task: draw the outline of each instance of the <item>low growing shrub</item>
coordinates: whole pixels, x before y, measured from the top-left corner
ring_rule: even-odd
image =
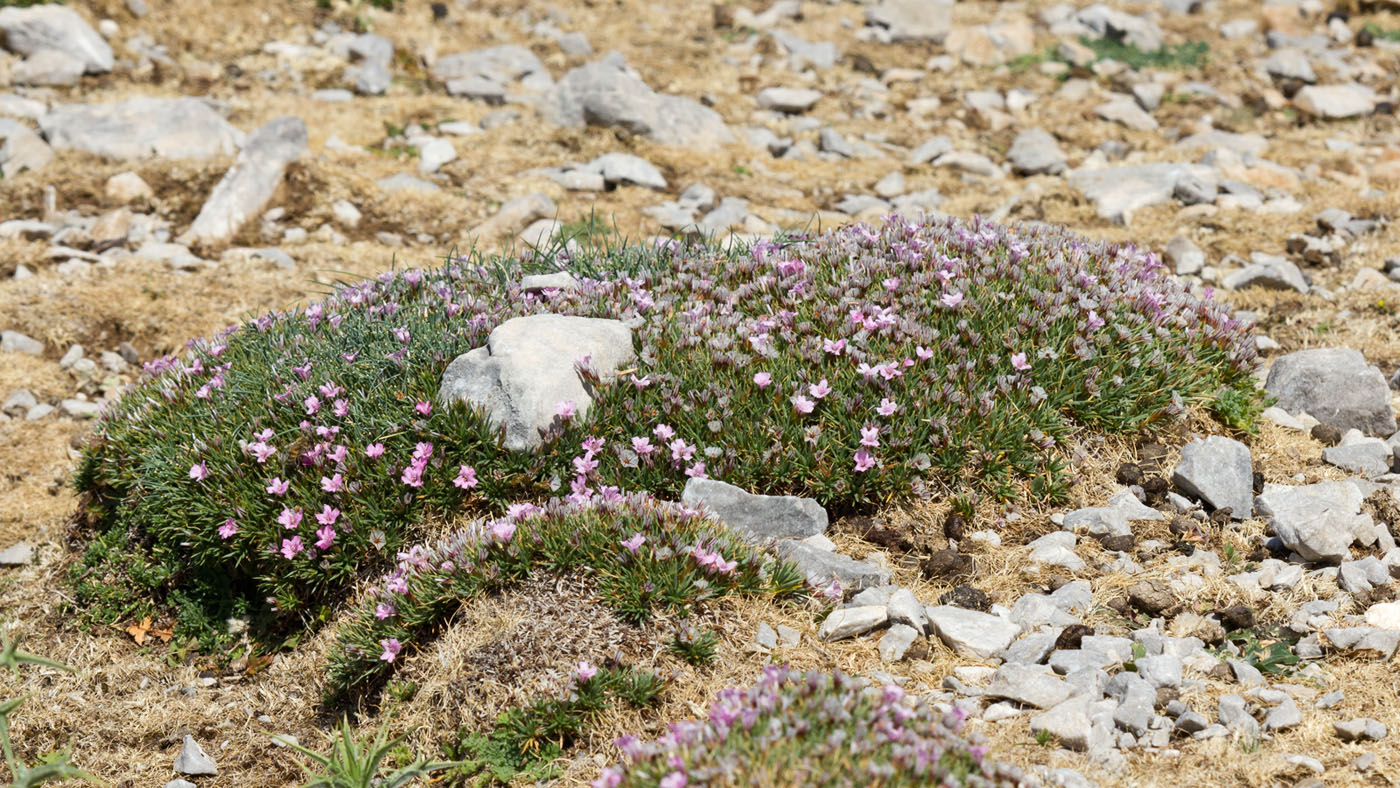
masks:
[[[595,788],[773,787],[850,788],[857,786],[1015,786],[1020,777],[1013,769],[983,760],[984,748],[959,737],[963,718],[957,713],[942,715],[892,684],[879,688],[842,674],[806,673],[770,665],[752,688],[723,690],[712,705],[707,720],[672,724],[668,733],[649,744],[629,735],[617,742],[627,761],[607,769],[591,785]]]
[[[657,607],[686,614],[707,600],[733,593],[793,596],[804,593],[805,581],[793,566],[776,560],[731,537],[713,521],[681,507],[637,495],[584,505],[555,502],[542,509],[523,503],[502,518],[482,522],[441,539],[432,548],[417,546],[401,555],[398,566],[367,594],[354,616],[341,629],[331,660],[330,688],[337,695],[369,685],[390,673],[401,651],[422,640],[465,601],[519,581],[537,570],[564,572],[586,567],[598,580],[601,601],[629,622],[645,621]]]
[[[258,318],[148,364],[142,380],[103,416],[75,477],[95,539],[73,571],[79,605],[107,618],[148,614],[158,605],[177,608],[176,633],[217,643],[228,616],[254,616],[265,633],[322,621],[337,591],[417,538],[413,527],[425,511],[503,512],[513,503],[565,495],[576,502],[597,499],[613,487],[674,498],[691,476],[713,476],[756,492],[810,495],[837,512],[936,493],[1055,496],[1065,489],[1061,444],[1077,430],[1135,431],[1231,388],[1254,395],[1248,372],[1255,352],[1246,332],[1219,303],[1191,295],[1153,256],[1130,246],[1089,242],[1060,230],[946,220],[913,223],[894,216],[879,229],[862,224],[823,235],[724,249],[676,244],[553,261],[581,275],[579,289],[523,293],[520,260],[455,259],[432,271],[401,271],[342,287],[320,304]],[[484,344],[490,329],[512,317],[543,312],[621,319],[636,327],[637,367],[600,393],[585,424],[566,419],[535,454],[509,453],[479,411],[435,401],[441,374],[453,357]]]
[[[652,707],[657,703],[663,684],[655,674],[634,671],[627,668],[598,668],[582,661],[575,669],[568,688],[562,697],[539,700],[526,707],[509,709],[501,714],[494,728],[488,733],[461,731],[458,740],[445,746],[446,753],[461,765],[446,778],[449,785],[505,785],[521,778],[537,781],[548,780],[556,773],[552,762],[562,756],[612,700],[621,700],[636,708]]]

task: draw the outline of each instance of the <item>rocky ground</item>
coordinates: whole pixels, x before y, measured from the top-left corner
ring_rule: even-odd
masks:
[[[961,523],[936,501],[803,530],[813,566],[863,589],[818,626],[807,612],[735,603],[723,611],[720,667],[687,675],[694,692],[662,710],[674,717],[699,714],[702,699],[773,660],[880,676],[965,711],[996,757],[1059,785],[1390,785],[1400,780],[1396,696],[1400,628],[1396,422],[1400,250],[1391,225],[1400,208],[1400,6],[1216,0],[1097,4],[911,0],[745,3],[450,0],[441,4],[257,0],[211,6],[174,0],[108,0],[19,8],[0,0],[0,447],[0,594],[6,630],[79,672],[5,676],[2,695],[33,695],[11,730],[29,760],[72,743],[77,762],[119,786],[165,785],[186,736],[201,744],[219,773],[203,777],[191,752],[175,766],[201,786],[291,783],[299,771],[273,733],[320,746],[316,667],[328,645],[323,633],[265,663],[215,667],[204,656],[161,646],[162,621],[76,627],[64,599],[73,497],[66,484],[86,421],[151,359],[248,316],[318,296],[334,281],[433,262],[452,251],[578,244],[591,232],[615,231],[637,241],[694,233],[751,237],[926,212],[1067,225],[1086,236],[1143,245],[1253,321],[1274,407],[1250,435],[1201,419],[1149,440],[1085,443],[1072,459],[1081,479],[1069,508],[1031,502]],[[632,637],[590,604],[582,581],[529,589],[464,612],[441,640],[409,666],[422,691],[393,723],[426,748],[445,727],[488,719],[529,677],[489,656],[513,633],[541,659],[569,660],[550,628],[598,629],[606,640]],[[564,780],[592,780],[631,718],[582,745]]]

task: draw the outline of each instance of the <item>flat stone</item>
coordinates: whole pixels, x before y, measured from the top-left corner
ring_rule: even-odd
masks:
[[[1362,354],[1352,348],[1338,347],[1297,351],[1277,358],[1270,368],[1265,387],[1269,394],[1277,398],[1279,406],[1294,414],[1305,411],[1324,423],[1345,431],[1354,428],[1373,436],[1388,436],[1395,432],[1397,425],[1390,401],[1390,392],[1384,376],[1375,366],[1368,365]]]
[[[1182,458],[1171,479],[1183,492],[1204,502],[1213,509],[1230,508],[1233,519],[1248,519],[1253,513],[1253,467],[1249,448],[1241,442],[1223,436],[1210,436],[1202,440],[1192,441],[1181,448]]]
[[[492,330],[485,345],[454,358],[443,374],[437,400],[445,406],[461,401],[484,409],[493,428],[504,430],[503,445],[512,451],[532,451],[541,444],[541,434],[555,422],[560,403],[572,402],[576,409],[575,419],[584,420],[593,399],[574,364],[588,354],[591,367],[605,383],[634,358],[631,330],[620,321],[549,314],[538,314],[510,319]]]
[[[1028,558],[1032,563],[1060,566],[1071,571],[1076,571],[1086,568],[1087,564],[1073,549],[1077,541],[1075,534],[1064,531],[1047,534],[1027,544],[1031,551]]]
[[[1208,166],[1183,163],[1150,163],[1085,170],[1076,170],[1069,175],[1070,184],[1093,202],[1100,217],[1121,224],[1129,224],[1133,213],[1142,208],[1171,200],[1179,182],[1187,178],[1193,178],[1214,188],[1218,180],[1215,170]]]
[[[1344,741],[1376,741],[1384,739],[1388,732],[1386,725],[1377,720],[1362,717],[1346,721],[1333,722],[1334,732]]]
[[[1053,737],[1061,747],[1072,750],[1083,751],[1088,749],[1091,725],[1089,713],[1090,699],[1086,696],[1080,695],[1066,699],[1044,712],[1030,717],[1030,728],[1033,733],[1045,732]]]
[[[514,234],[519,230],[535,220],[543,218],[553,218],[557,210],[555,203],[544,193],[534,193],[512,199],[503,204],[497,213],[472,230],[471,234],[479,239],[487,241]]]
[[[928,623],[924,607],[909,589],[900,588],[892,594],[887,604],[889,616],[892,622],[906,625],[922,632],[926,630]]]
[[[952,28],[952,9],[954,4],[953,0],[880,0],[866,9],[866,19],[869,24],[887,27],[891,41],[924,41],[940,44],[948,35]]]
[[[1388,602],[1371,605],[1366,611],[1364,617],[1366,625],[1374,628],[1395,630],[1400,631],[1400,602]]]
[[[63,51],[52,49],[45,49],[35,53],[13,67],[10,76],[13,84],[39,86],[63,86],[76,84],[86,70],[84,61]]]
[[[762,90],[755,97],[760,107],[787,113],[804,113],[825,95],[821,91],[805,88],[770,87]]]
[[[307,151],[307,127],[300,117],[284,116],[273,120],[253,132],[230,168],[216,185],[189,229],[176,240],[187,245],[213,245],[227,242],[251,219],[260,215],[283,181],[287,168]]]
[[[457,151],[449,140],[436,138],[423,143],[419,148],[419,174],[429,174],[437,172],[441,167],[451,162],[457,158]]]
[[[1011,663],[1029,665],[1041,664],[1052,652],[1061,630],[1056,629],[1046,631],[1032,632],[1011,643],[1008,647],[994,655],[1005,663]]]
[[[935,635],[946,645],[961,657],[968,659],[988,660],[1011,645],[1021,630],[1019,626],[1000,617],[949,605],[925,606],[924,613]]]
[[[1356,540],[1358,531],[1372,526],[1370,516],[1359,514],[1363,495],[1354,485],[1344,482],[1322,482],[1298,487],[1266,484],[1263,493],[1256,497],[1256,510],[1260,515],[1269,519],[1275,533],[1285,546],[1309,561],[1338,562],[1349,556],[1349,546]]]
[[[1204,252],[1193,242],[1185,236],[1175,236],[1169,242],[1165,250],[1165,259],[1178,276],[1182,276],[1199,274],[1203,269],[1206,260]]]
[[[548,72],[536,55],[527,47],[515,44],[508,44],[475,51],[449,54],[440,58],[432,65],[433,78],[445,83],[452,80],[480,77],[502,84],[517,81],[530,74]]]
[[[1369,627],[1351,627],[1349,628],[1336,628],[1324,630],[1323,634],[1333,648],[1344,651],[1366,653],[1386,659],[1392,658],[1400,646],[1400,630],[1380,629]]]
[[[660,171],[648,161],[632,154],[620,153],[609,153],[595,159],[588,164],[586,169],[601,175],[606,183],[612,185],[623,183],[628,183],[659,190],[667,188],[667,181]]]
[[[244,134],[229,124],[205,102],[192,98],[136,98],[101,104],[69,104],[56,107],[37,121],[49,144],[56,150],[76,150],[119,159],[161,158],[170,159],[200,159],[234,155],[244,140]]]
[[[1021,132],[1015,138],[1007,153],[1007,157],[1015,173],[1025,176],[1047,174],[1061,174],[1067,167],[1067,159],[1054,136],[1041,128],[1033,128]]]
[[[16,54],[30,56],[48,50],[56,50],[77,61],[86,73],[102,73],[111,71],[114,65],[114,53],[103,37],[87,23],[85,19],[71,8],[55,4],[0,8],[0,33],[6,49]]]
[[[39,171],[50,163],[54,157],[54,152],[45,141],[26,126],[7,119],[0,119],[0,161],[0,174],[7,178],[12,178],[25,171]]]
[[[828,514],[815,500],[793,496],[776,496],[751,494],[736,486],[713,479],[692,478],[687,481],[680,500],[687,506],[703,508],[728,527],[748,539],[756,541],[787,538],[800,539],[825,532],[828,525]]]
[[[860,589],[888,584],[891,576],[888,570],[870,563],[857,560],[840,553],[820,548],[805,541],[782,539],[775,545],[779,555],[794,563],[810,584],[820,587],[825,586],[835,579],[842,589]]]
[[[911,152],[908,158],[908,163],[914,165],[928,163],[953,150],[953,142],[948,136],[936,136],[922,143]]]
[[[1374,478],[1390,472],[1394,457],[1394,451],[1386,441],[1379,438],[1366,438],[1354,443],[1324,448],[1323,460],[1329,464],[1368,478]]]
[[[37,356],[42,355],[44,348],[43,343],[17,331],[7,330],[0,332],[0,352],[14,352]]]
[[[213,776],[218,773],[215,763],[202,749],[192,736],[186,734],[183,739],[182,747],[174,762],[174,770],[178,773],[190,776],[208,775]]]
[[[1066,682],[1044,668],[1007,662],[998,668],[987,689],[987,694],[992,697],[1002,698],[1037,708],[1050,709],[1070,697],[1072,690]]]
[[[18,542],[0,552],[0,566],[9,567],[25,566],[31,563],[34,557],[34,548],[23,542]]]
[[[1181,657],[1171,654],[1141,657],[1135,660],[1138,674],[1155,688],[1172,687],[1179,687],[1182,682],[1182,674],[1183,666]]]
[[[885,662],[895,662],[903,660],[913,645],[923,635],[920,631],[904,624],[893,623],[879,642],[878,649],[881,660]]]
[[[1238,290],[1250,287],[1259,287],[1275,290],[1291,290],[1301,293],[1308,293],[1309,286],[1300,269],[1293,262],[1282,256],[1255,253],[1251,264],[1224,277],[1220,283],[1229,290]]]
[[[1280,703],[1269,710],[1261,726],[1262,730],[1284,730],[1295,727],[1303,722],[1303,716],[1295,701],[1290,697],[1285,697]]]
[[[843,608],[833,610],[822,623],[818,633],[820,639],[827,642],[849,638],[869,631],[888,623],[885,606],[865,606],[867,607]]]
[[[1331,85],[1310,85],[1303,88],[1294,96],[1293,103],[1297,108],[1313,116],[1332,119],[1353,117],[1370,114],[1375,108],[1377,98],[1373,90],[1366,86],[1354,83]]]
[[[630,69],[620,55],[614,53],[599,61],[571,70],[560,80],[551,96],[541,104],[541,111],[550,122],[567,127],[599,126],[621,127],[661,144],[691,147],[700,150],[712,150],[734,138],[719,114],[694,100],[655,92]]]

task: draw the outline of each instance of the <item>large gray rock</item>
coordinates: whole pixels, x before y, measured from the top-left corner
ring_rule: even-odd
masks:
[[[516,81],[527,75],[547,72],[543,64],[531,50],[523,46],[510,44],[470,52],[449,54],[437,60],[432,67],[432,76],[443,82],[481,77],[499,84],[503,84]]]
[[[0,32],[3,36],[5,49],[20,55],[31,56],[46,50],[57,50],[80,62],[87,73],[109,72],[114,66],[114,55],[110,46],[76,11],[64,6],[53,4],[22,8],[12,7],[0,8]]]
[[[1293,98],[1294,105],[1305,112],[1316,117],[1336,119],[1367,115],[1375,109],[1377,99],[1374,91],[1368,87],[1354,82],[1345,84],[1327,85],[1309,85],[1300,90]]]
[[[504,430],[504,447],[517,451],[531,451],[541,444],[541,434],[554,423],[560,403],[574,402],[577,420],[585,418],[593,397],[574,364],[585,356],[590,356],[589,366],[603,382],[610,382],[618,370],[634,358],[632,331],[620,321],[549,314],[538,314],[510,319],[492,330],[485,345],[455,358],[443,373],[438,399],[445,407],[460,401],[483,409],[492,427]]]
[[[1354,428],[1371,435],[1388,436],[1396,431],[1397,423],[1390,402],[1390,393],[1385,378],[1377,367],[1368,365],[1359,351],[1344,347],[1304,350],[1284,355],[1275,360],[1269,371],[1265,386],[1268,393],[1278,399],[1278,406],[1294,414],[1305,411],[1320,421],[1345,431]]]
[[[39,119],[39,125],[50,145],[58,150],[77,150],[114,158],[142,158],[199,159],[236,154],[245,136],[205,103],[194,98],[136,98],[123,101],[100,104],[74,104],[58,106]]]
[[[1329,644],[1335,649],[1372,655],[1388,659],[1392,658],[1400,647],[1400,630],[1365,627],[1330,628],[1323,632]]]
[[[1282,256],[1254,253],[1250,265],[1226,275],[1220,283],[1229,290],[1238,290],[1249,287],[1259,287],[1275,290],[1291,290],[1305,294],[1309,288],[1308,282],[1296,264]]]
[[[834,579],[842,589],[859,590],[888,584],[892,576],[889,571],[867,562],[857,560],[837,552],[824,549],[804,541],[783,538],[776,545],[776,550],[779,555],[794,564],[810,584],[817,587],[825,587]]]
[[[186,734],[183,739],[182,747],[174,762],[174,770],[178,773],[190,776],[206,775],[211,776],[217,775],[217,768],[213,760],[203,751],[201,747],[190,735]]]
[[[1049,709],[1070,697],[1072,690],[1069,684],[1055,675],[1046,667],[1013,663],[1007,663],[997,669],[987,689],[987,696],[1001,698],[1042,709]]]
[[[1372,478],[1388,473],[1394,461],[1394,451],[1389,443],[1379,438],[1363,438],[1357,440],[1344,442],[1338,446],[1323,448],[1323,459],[1327,463],[1359,475]]]
[[[667,188],[667,181],[660,171],[648,161],[636,155],[624,153],[609,153],[598,157],[587,164],[583,169],[601,175],[605,183],[614,185],[622,183],[629,183],[654,189],[661,190]]]
[[[987,660],[1009,646],[1021,631],[1019,626],[1000,617],[949,605],[924,607],[924,612],[938,638],[961,657],[968,659]]]
[[[690,478],[684,488],[681,500],[687,506],[705,509],[721,522],[748,540],[763,541],[774,539],[802,539],[824,533],[828,525],[828,513],[815,500],[793,496],[776,496],[752,494],[736,486],[714,479]]]
[[[233,164],[214,188],[189,229],[176,240],[187,245],[223,244],[235,235],[247,221],[261,214],[283,180],[288,166],[307,150],[307,129],[303,119],[293,116],[283,116],[269,122],[252,133]]]
[[[15,567],[27,565],[33,561],[34,553],[34,548],[23,542],[19,542],[0,552],[0,566],[7,567]]]
[[[1246,519],[1253,514],[1253,474],[1251,454],[1248,447],[1238,441],[1220,436],[1210,436],[1202,440],[1193,441],[1181,448],[1182,458],[1172,477],[1173,483],[1186,493],[1204,502],[1214,509],[1229,507],[1235,519]]]
[[[818,636],[822,641],[835,641],[855,636],[884,625],[888,620],[885,607],[881,605],[834,609],[824,620],[819,629]]]
[[[40,86],[53,86],[72,85],[80,79],[85,70],[85,61],[60,50],[45,49],[37,52],[14,66],[11,72],[11,79],[14,84]]]
[[[1032,128],[1024,131],[1017,135],[1007,153],[1007,157],[1016,173],[1022,175],[1059,174],[1066,169],[1066,157],[1054,136],[1040,128]]]
[[[880,0],[866,10],[867,23],[888,28],[891,41],[928,41],[940,44],[951,30],[953,0]]]
[[[1070,750],[1083,751],[1089,749],[1092,727],[1090,717],[1090,699],[1088,695],[1077,695],[1061,702],[1042,713],[1031,717],[1029,722],[1032,733],[1045,733],[1051,736],[1060,746]]]
[[[53,150],[39,136],[24,124],[4,118],[0,118],[0,175],[6,178],[12,178],[26,170],[40,170],[54,158]]]
[[[1153,52],[1161,48],[1164,42],[1164,35],[1160,27],[1146,17],[1133,15],[1107,6],[1100,2],[1080,10],[1075,16],[1076,21],[1093,31],[1095,37],[1111,37],[1133,45],[1146,52]]]
[[[1134,212],[1142,208],[1162,203],[1172,199],[1179,182],[1191,178],[1213,189],[1219,181],[1216,171],[1208,166],[1184,163],[1148,163],[1075,171],[1069,177],[1070,183],[1094,203],[1099,216],[1119,224],[1129,224]]]
[[[1079,509],[1065,514],[1062,527],[1068,531],[1084,531],[1111,549],[1125,549],[1123,542],[1130,544],[1133,538],[1132,522],[1144,520],[1159,521],[1166,519],[1163,514],[1141,503],[1130,490],[1124,489],[1113,495],[1105,506]]]
[[[1310,561],[1338,562],[1349,555],[1349,547],[1363,529],[1370,530],[1374,527],[1370,516],[1359,513],[1364,497],[1356,486],[1348,482],[1320,482],[1311,485],[1297,486],[1266,484],[1263,491],[1255,500],[1256,512],[1268,519],[1275,533],[1284,546]]]
[[[13,330],[6,330],[0,333],[0,352],[15,352],[38,356],[43,354],[44,349],[43,343],[24,334]]]
[[[628,68],[620,54],[613,53],[599,61],[571,70],[557,85],[551,98],[541,103],[541,111],[549,121],[568,127],[591,125],[624,128],[659,143],[705,149],[713,149],[732,140],[733,136],[719,114],[691,99],[657,93]]]

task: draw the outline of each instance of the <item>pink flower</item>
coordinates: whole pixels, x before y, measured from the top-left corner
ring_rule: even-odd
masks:
[[[332,410],[333,415],[338,418],[345,418],[348,414],[348,401],[343,398],[338,398],[334,400]]]
[[[842,355],[846,344],[845,338],[836,340],[823,340],[823,348],[824,352],[834,355]]]
[[[878,426],[866,427],[860,429],[861,438],[860,445],[867,447],[878,447],[880,444],[878,435],[880,431]]]
[[[605,439],[597,436],[590,436],[581,442],[581,445],[584,450],[586,455],[590,457],[597,454],[602,449],[605,444]]]
[[[593,678],[597,673],[597,668],[586,661],[580,661],[575,672],[580,682],[586,682]]]
[[[429,416],[432,410],[432,405],[430,401],[417,401],[415,405],[415,409],[421,416]]]
[[[821,595],[833,602],[839,602],[842,598],[842,589],[841,585],[837,579],[832,579],[828,585],[820,591]]]
[[[686,468],[685,473],[687,477],[704,479],[708,478],[704,461],[697,461],[695,464]]]
[[[322,511],[316,515],[317,522],[323,525],[331,525],[335,524],[341,514],[341,510],[324,504]]]
[[[502,542],[506,542],[510,540],[515,532],[517,527],[514,521],[506,519],[496,521],[491,528],[492,533],[495,538]]]
[[[683,772],[678,770],[673,772],[662,778],[658,784],[658,788],[684,788],[688,783],[687,775]]]
[[[1105,325],[1104,320],[1099,316],[1095,310],[1090,310],[1088,317],[1088,326],[1089,330],[1095,330]]]
[[[302,521],[303,517],[303,513],[299,507],[295,509],[284,507],[278,518],[277,522],[289,530],[296,529]]]
[[[576,474],[585,477],[597,469],[599,464],[598,460],[589,455],[573,457],[572,464],[575,470]]]
[[[623,778],[622,772],[615,768],[610,767],[603,770],[600,776],[589,783],[590,788],[617,788],[622,784]]]
[[[933,350],[924,347],[920,345],[921,346],[916,346],[915,352],[917,357],[921,360],[928,360],[932,358],[934,354]]]
[[[880,405],[876,408],[876,412],[881,416],[886,417],[893,415],[899,407],[897,403],[887,398],[882,398]]]
[[[1030,369],[1031,365],[1028,363],[1026,354],[1023,352],[1019,352],[1012,355],[1010,359],[1013,367],[1019,371],[1025,371]]]
[[[326,455],[327,459],[332,462],[337,464],[344,461],[347,453],[347,448],[343,445],[336,444]]]
[[[316,396],[312,395],[303,400],[303,404],[307,415],[313,415],[321,408],[321,402]]]
[[[577,412],[577,406],[575,402],[571,401],[560,401],[556,404],[555,411],[556,415],[565,420],[573,419]]]
[[[958,307],[964,301],[964,295],[959,291],[955,290],[948,293],[943,294],[940,299],[941,303],[950,309]]]
[[[321,550],[326,550],[332,545],[337,535],[336,530],[329,525],[325,525],[316,532],[318,538],[314,545]]]
[[[678,461],[688,461],[694,454],[697,448],[693,445],[687,444],[684,439],[678,438],[667,445],[671,451],[672,459]]]
[[[753,377],[753,382],[761,388],[765,388],[771,384],[771,375],[766,372],[758,372]]]
[[[372,459],[378,458],[384,454],[385,448],[382,443],[374,443],[366,447],[365,452],[366,456]]]
[[[796,411],[800,414],[807,414],[811,413],[815,406],[815,402],[801,395],[795,395],[790,399]]]
[[[874,457],[868,451],[861,449],[854,454],[854,469],[858,472],[864,472],[875,466],[875,462]]]
[[[651,380],[649,374],[639,378],[633,373],[630,377],[630,381],[635,388],[640,390],[645,388],[651,384]]]
[[[197,481],[202,481],[207,478],[209,474],[205,462],[202,461],[191,466],[188,473],[190,479]]]
[[[645,536],[639,532],[635,532],[631,538],[621,541],[620,544],[630,552],[635,554],[646,540]]]
[[[375,612],[376,618],[380,620],[386,619],[395,615],[397,613],[395,606],[385,603],[379,603],[376,607]]]
[[[454,480],[453,485],[461,489],[468,489],[476,486],[478,483],[477,475],[473,467],[468,465],[461,465],[459,469],[459,473]]]
[[[269,494],[280,496],[286,494],[289,488],[290,482],[284,481],[277,477],[273,477],[267,485],[266,490]]]
[[[646,456],[653,452],[655,447],[651,445],[649,438],[642,436],[635,436],[631,438],[631,444],[634,452],[641,456]]]
[[[262,441],[260,441],[250,446],[256,460],[261,464],[265,463],[269,459],[276,453],[276,448]]]
[[[283,539],[281,546],[281,554],[288,560],[290,560],[303,551],[304,547],[302,541],[299,536],[294,536],[290,539]]]
[[[404,468],[400,477],[400,481],[405,485],[417,488],[422,486],[423,482],[422,477],[424,466],[415,462]]]
[[[666,424],[662,423],[653,428],[653,434],[661,441],[668,441],[674,436],[674,432],[673,428]]]
[[[809,392],[814,399],[822,399],[831,393],[831,389],[826,378],[822,378],[818,383],[809,386]]]
[[[401,644],[396,638],[388,638],[380,641],[379,645],[384,649],[382,654],[380,655],[380,659],[386,662],[392,663],[403,648]]]
[[[237,524],[232,518],[228,518],[218,529],[218,533],[221,539],[227,540],[237,533],[239,529]]]
[[[331,478],[321,477],[320,481],[323,491],[332,493],[340,491],[342,489],[344,481],[342,474],[337,472]]]

